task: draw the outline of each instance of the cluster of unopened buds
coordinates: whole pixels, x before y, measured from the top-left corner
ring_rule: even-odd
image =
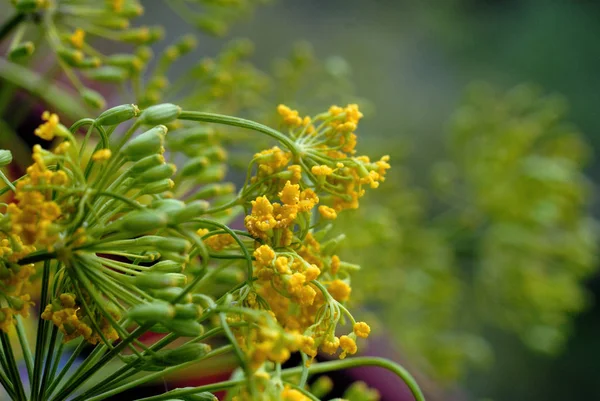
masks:
[[[35,299],[41,309],[39,334],[41,339],[29,372],[34,399],[100,400],[201,360],[232,352],[238,357],[241,377],[219,384],[165,393],[181,399],[201,395],[215,399],[207,391],[226,389],[237,400],[312,400],[305,384],[319,350],[343,359],[358,352],[357,339],[369,336],[370,326],[355,319],[346,306],[351,294],[350,273],[359,267],[340,260],[336,253],[344,235],[329,236],[332,221],[345,209],[357,208],[366,188],[377,188],[389,167],[387,156],[373,163],[367,156],[355,156],[356,128],[362,115],[356,105],[336,106],[317,116],[300,118],[297,112],[284,106],[278,107],[286,133],[240,118],[182,109],[174,104],[160,104],[141,111],[136,105],[123,105],[105,111],[94,119],[82,119],[67,129],[56,114],[44,113],[44,123],[34,132],[41,138],[55,141],[52,151],[35,145],[32,164],[22,178],[12,183],[2,176],[15,198],[0,208],[0,270],[2,305],[0,320],[3,342],[14,329],[20,334],[22,321]],[[215,124],[223,124],[247,130],[247,135],[264,134],[279,142],[276,146],[256,154],[249,164],[246,181],[236,193],[234,184],[225,181],[227,155],[215,134]],[[96,346],[85,363],[74,368],[72,360],[59,370],[64,343],[79,342],[72,355],[78,355],[88,343]],[[116,357],[122,365],[113,373],[82,389],[82,385]],[[295,351],[300,353],[304,363],[292,370],[281,368]],[[150,345],[140,337],[148,331],[166,335]],[[43,369],[38,358],[44,347],[59,349],[48,354]],[[131,382],[130,376],[139,371],[158,371]],[[41,294],[33,290],[32,277],[41,278]],[[227,345],[214,347],[219,336],[227,340]],[[19,393],[19,386],[6,386],[8,393]],[[187,337],[185,344],[174,347],[174,340]],[[10,161],[9,153],[2,152],[0,160]],[[331,365],[334,370],[347,365]]]

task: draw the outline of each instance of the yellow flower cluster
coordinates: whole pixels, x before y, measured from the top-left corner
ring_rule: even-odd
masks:
[[[256,160],[258,168],[257,176],[253,178],[253,182],[261,178],[270,176],[282,170],[287,166],[291,159],[291,153],[283,151],[278,147],[276,146],[272,148],[262,151],[254,155],[254,159]]]
[[[65,172],[61,171],[52,171],[47,169],[43,160],[41,146],[35,145],[33,155],[34,163],[27,170],[27,177],[17,182],[15,198],[17,202],[9,204],[7,209],[11,220],[11,233],[19,237],[25,245],[39,244],[50,248],[54,245],[57,235],[51,225],[61,216],[62,211],[57,203],[48,199],[50,192],[43,190],[31,190],[27,187],[36,187],[47,185],[65,186],[69,180]]]
[[[68,293],[62,293],[56,301],[47,305],[41,315],[43,319],[50,321],[64,334],[63,342],[67,342],[81,336],[90,344],[98,344],[101,340],[102,336],[90,327],[90,318],[83,315],[82,309],[77,305],[75,296]],[[96,319],[103,336],[110,341],[119,339],[119,337],[116,331],[105,318],[100,319]]]
[[[301,191],[299,184],[292,184],[291,181],[287,181],[284,187],[278,194],[281,203],[271,203],[266,196],[261,196],[252,201],[252,210],[250,215],[246,216],[245,223],[246,227],[252,236],[267,241],[270,239],[275,246],[288,246],[291,244],[293,235],[293,228],[299,213],[303,213],[308,214],[320,200],[317,195],[310,187]]]
[[[390,168],[388,155],[373,163],[368,156],[354,156],[357,139],[356,130],[359,122],[363,115],[356,104],[350,104],[345,107],[333,106],[325,113],[319,114],[312,119],[307,117],[300,118],[298,112],[280,104],[277,109],[285,124],[290,127],[290,134],[302,158],[302,168],[318,190],[323,190],[329,194],[326,200],[327,206],[337,212],[346,209],[357,209],[358,201],[365,193],[363,186],[368,185],[372,188],[377,188],[380,182],[384,181],[386,172]],[[266,173],[273,174],[284,170],[286,160],[280,159],[277,165],[269,165],[270,169],[259,166],[257,177],[264,177]],[[322,208],[320,212],[325,219],[333,219],[337,216],[331,210]],[[312,122],[322,122],[315,128]]]
[[[277,107],[277,112],[282,118],[284,123],[289,126],[294,127],[306,126],[310,124],[311,120],[310,116],[300,117],[298,110],[293,110],[285,105],[281,104]]]
[[[48,141],[53,140],[55,136],[59,127],[60,121],[58,115],[47,111],[44,111],[42,115],[42,120],[47,121],[40,125],[34,132],[37,136],[43,139]]]

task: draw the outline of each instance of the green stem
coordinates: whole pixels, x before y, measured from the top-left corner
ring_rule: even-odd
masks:
[[[18,337],[22,350],[25,361],[27,371],[30,382],[33,376],[33,357],[31,351],[23,325],[22,317],[18,316],[16,318],[16,329]]]
[[[9,376],[12,376],[11,381],[16,391],[17,396],[16,400],[23,401],[27,400],[16,362],[10,341],[7,334],[3,331],[0,331],[0,339],[3,350],[5,353],[7,364],[6,368],[8,369]]]
[[[39,388],[39,380],[41,377],[41,373],[48,324],[41,316],[42,309],[39,316],[35,350],[33,377],[31,385],[31,397],[32,401],[36,401],[37,399]],[[40,303],[44,308],[47,303],[50,275],[50,260],[45,260],[43,267]]]
[[[178,118],[178,119],[183,120],[198,121],[222,124],[249,129],[263,133],[283,143],[292,153],[296,158],[301,154],[295,143],[289,138],[278,131],[266,126],[253,121],[231,116],[217,114],[204,112],[190,111],[182,111]]]
[[[18,265],[25,265],[39,262],[43,261],[48,262],[52,259],[56,258],[57,254],[54,252],[50,252],[44,250],[40,251],[34,252],[23,258],[18,261]]]
[[[309,375],[323,373],[345,369],[366,366],[377,366],[388,370],[400,377],[409,388],[416,401],[425,401],[424,396],[415,380],[405,368],[387,359],[376,357],[357,357],[341,360],[330,361],[312,365],[309,369]],[[222,390],[238,386],[244,383],[246,379],[236,379],[192,388],[185,388],[177,389],[161,395],[154,396],[138,399],[135,401],[160,401],[180,397],[205,391],[209,392]],[[282,371],[282,378],[298,375],[302,372],[302,367],[296,367]]]
[[[26,15],[25,13],[16,13],[0,27],[0,42],[3,41],[8,34],[25,19]]]
[[[223,354],[230,351],[232,347],[230,346],[225,346],[207,353],[203,358],[192,361],[176,366],[162,370],[162,371],[147,375],[116,388],[94,397],[89,398],[85,401],[99,401],[143,384],[156,379],[161,378],[170,373],[188,367],[212,357]],[[166,398],[172,398],[171,396]],[[198,391],[192,392],[197,393]]]

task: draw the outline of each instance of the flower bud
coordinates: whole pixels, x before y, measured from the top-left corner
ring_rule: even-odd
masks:
[[[43,4],[43,3],[38,0],[17,0],[13,2],[15,7],[19,12],[26,13],[30,13],[38,10]]]
[[[183,167],[181,171],[181,177],[191,177],[197,174],[205,168],[210,164],[209,159],[203,156],[199,156],[191,159],[186,162]]]
[[[115,15],[111,13],[110,15],[105,18],[94,18],[94,24],[106,28],[119,30],[128,28],[130,24],[128,19]]]
[[[192,320],[173,319],[166,321],[161,322],[175,334],[186,337],[196,337],[202,334],[204,330],[202,325],[196,321]]]
[[[156,298],[167,301],[168,302],[172,302],[179,297],[183,290],[182,288],[176,287],[170,287],[168,288],[160,289],[156,289],[152,291],[152,295]],[[188,291],[181,300],[181,302],[185,302],[189,303],[192,299],[192,296]]]
[[[104,66],[102,67],[96,68],[87,72],[86,75],[89,78],[101,82],[116,83],[120,83],[126,80],[129,76],[128,71],[122,68],[113,66]]]
[[[166,179],[158,181],[148,184],[142,188],[141,193],[143,195],[161,194],[165,192],[169,191],[174,188],[175,184],[171,179]]]
[[[183,265],[174,261],[170,260],[163,260],[158,262],[150,267],[148,271],[152,272],[171,273],[181,273],[183,270]]]
[[[173,164],[163,164],[151,168],[145,171],[136,178],[136,183],[141,184],[145,184],[159,181],[170,178],[175,174],[176,170],[176,166]]]
[[[221,162],[226,160],[227,159],[227,155],[226,150],[219,146],[211,146],[202,149],[201,156],[207,157],[209,160],[214,161]]]
[[[187,281],[187,277],[185,275],[178,273],[162,273],[149,272],[134,277],[134,284],[139,287],[151,289],[160,289],[170,287],[179,287],[185,285]]]
[[[144,211],[134,211],[129,213],[120,220],[120,227],[124,230],[138,234],[166,227],[168,222],[167,217],[165,214],[152,211],[142,210]]]
[[[201,183],[211,183],[218,182],[223,180],[226,174],[226,167],[223,165],[210,165],[194,177],[196,182]]]
[[[206,355],[212,349],[208,344],[198,343],[187,343],[189,344],[184,344],[174,349],[160,350],[150,357],[148,362],[161,366],[174,366],[199,359]]]
[[[101,63],[102,64],[100,59],[96,57],[86,57],[78,63],[77,64],[77,68],[82,69],[87,69],[100,67]]]
[[[187,222],[194,218],[199,216],[206,212],[210,206],[208,202],[200,200],[191,202],[187,205],[181,210],[167,212],[168,217],[171,224],[178,224]]]
[[[199,199],[207,199],[212,198],[216,196],[229,195],[235,192],[235,185],[232,183],[227,183],[223,184],[219,183],[213,183],[211,184],[205,185],[194,194],[191,198],[192,200]]]
[[[167,128],[163,125],[158,125],[153,128],[141,134],[127,143],[121,150],[121,152],[128,160],[137,161],[147,156],[154,154],[162,153],[164,141],[164,137],[167,132]]]
[[[11,151],[3,149],[0,149],[0,167],[3,167],[9,165],[12,161],[12,155]]]
[[[208,392],[202,392],[200,393],[192,394],[188,394],[182,397],[182,401],[218,401],[218,398],[214,395]]]
[[[144,61],[139,57],[135,55],[127,54],[115,54],[110,56],[105,59],[105,64],[111,66],[124,68],[130,72],[137,72],[141,71],[144,66]]]
[[[177,199],[157,199],[152,202],[151,207],[153,209],[159,210],[166,213],[178,211],[183,210],[186,206],[184,202]]]
[[[159,253],[165,252],[188,253],[191,247],[190,242],[183,238],[174,237],[170,237],[154,236],[149,235],[135,239],[137,245],[141,246],[143,248],[149,248],[156,249]]]
[[[31,56],[35,50],[34,44],[30,41],[26,41],[10,49],[8,54],[8,58],[12,61],[18,61],[24,58]]]
[[[195,304],[176,304],[175,307],[175,319],[192,319],[194,320],[199,318],[203,312],[203,308]]]
[[[175,308],[171,304],[164,302],[152,302],[152,303],[137,305],[132,307],[127,314],[129,318],[139,323],[159,321],[163,322],[173,318],[175,314]]]
[[[165,259],[174,261],[183,265],[187,264],[189,261],[189,255],[187,254],[176,253],[167,251],[163,251],[161,254],[162,258]]]
[[[162,154],[153,154],[143,158],[138,161],[130,168],[129,173],[132,175],[137,175],[156,166],[166,163],[164,157]]]
[[[88,88],[85,88],[80,91],[80,94],[86,103],[90,106],[97,109],[101,109],[105,107],[105,100],[103,96],[99,93],[95,91]]]
[[[61,60],[70,66],[75,67],[81,62],[82,62],[84,58],[84,54],[79,50],[62,47],[57,50],[57,54]]]
[[[183,151],[191,145],[205,143],[214,137],[214,130],[210,127],[198,125],[192,127],[181,129],[177,131],[167,139],[168,144],[171,149]]]
[[[140,111],[136,105],[132,104],[126,104],[124,105],[117,106],[107,110],[100,114],[96,119],[96,125],[108,126],[117,125],[136,117],[140,114]]]
[[[180,107],[176,105],[167,103],[149,107],[142,111],[140,118],[141,122],[149,125],[164,124],[168,123],[176,119],[182,111]]]

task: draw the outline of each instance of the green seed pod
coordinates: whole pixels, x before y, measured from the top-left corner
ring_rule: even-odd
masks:
[[[167,138],[168,146],[175,150],[184,150],[191,145],[196,144],[202,144],[207,142],[213,138],[215,134],[213,129],[211,127],[201,126],[195,126],[177,130],[175,133]]]
[[[120,83],[124,81],[128,78],[129,74],[127,70],[119,67],[113,66],[104,66],[88,71],[86,74],[87,77],[94,80],[102,82],[115,83]]]
[[[44,3],[38,0],[18,0],[14,2],[15,9],[16,8],[19,12],[26,13],[30,13],[38,10],[43,4]]]
[[[148,108],[142,111],[140,118],[141,122],[149,125],[164,124],[174,121],[178,117],[182,110],[179,106],[170,103],[166,103],[148,107]]]
[[[128,28],[130,24],[128,19],[113,14],[115,13],[111,13],[104,18],[94,18],[94,24],[106,28],[119,30]]]
[[[183,396],[183,401],[218,401],[218,398],[214,395],[208,392],[200,392],[202,393],[190,394]]]
[[[207,344],[199,343],[187,343],[189,344],[184,344],[174,349],[161,350],[157,352],[149,358],[149,362],[161,366],[174,366],[199,359],[201,358],[211,351],[211,347]]]
[[[327,376],[321,376],[315,380],[315,381],[311,386],[311,393],[316,397],[320,399],[326,396],[333,388],[333,382],[331,378]]]
[[[167,199],[160,199],[154,200],[151,204],[151,208],[153,209],[162,211],[166,213],[182,210],[186,206],[184,202],[177,199],[165,198]]]
[[[166,227],[168,222],[167,215],[153,211],[141,210],[143,211],[133,211],[124,216],[120,221],[120,227],[124,230],[138,234]]]
[[[191,177],[199,173],[207,167],[210,163],[209,158],[202,156],[196,157],[189,160],[185,163],[181,171],[181,177]]]
[[[73,67],[77,67],[79,63],[81,63],[84,59],[84,53],[79,50],[62,47],[57,50],[57,54],[62,61]]]
[[[140,4],[133,2],[124,2],[121,9],[118,14],[126,18],[134,18],[142,15],[144,11],[144,9]]]
[[[184,35],[176,45],[178,49],[181,53],[186,53],[194,49],[197,45],[197,40],[195,36],[193,35]]]
[[[234,285],[239,284],[244,278],[244,273],[238,270],[230,269],[224,269],[217,273],[214,279],[215,283],[219,284]]]
[[[153,56],[153,52],[151,48],[147,46],[141,46],[139,47],[138,47],[135,53],[136,56],[140,58],[143,62],[147,63]]]
[[[227,183],[223,184],[219,183],[213,183],[211,184],[205,185],[192,196],[191,200],[202,199],[207,199],[212,198],[216,196],[229,195],[235,193],[235,185],[232,183]]]
[[[195,175],[195,181],[199,183],[211,183],[218,182],[223,180],[226,174],[226,166],[222,165],[209,165],[209,166],[199,173],[200,174]]]
[[[96,119],[96,125],[108,126],[117,125],[136,117],[140,114],[140,111],[136,105],[132,104],[127,104],[114,107],[105,111],[99,115]]]
[[[3,149],[0,149],[0,167],[3,167],[8,165],[13,162],[12,161],[12,155],[11,151]]]
[[[176,304],[175,307],[175,319],[190,319],[194,320],[199,318],[203,312],[203,308],[197,305],[193,304]]]
[[[9,50],[8,57],[11,61],[17,61],[27,57],[31,56],[35,50],[35,46],[31,41],[27,41],[20,44]]]
[[[187,254],[183,254],[165,251],[161,253],[162,258],[164,259],[171,260],[177,262],[181,264],[187,264],[189,261],[189,255]]]
[[[176,170],[176,166],[173,164],[163,164],[158,166],[153,167],[145,171],[136,178],[136,182],[139,184],[146,184],[167,179],[171,177],[175,174]]]
[[[211,146],[203,149],[200,155],[208,158],[209,160],[214,161],[221,162],[226,160],[227,158],[227,152],[220,146]]]
[[[169,273],[180,273],[183,271],[183,267],[181,264],[171,260],[164,260],[159,262],[158,262],[151,266],[148,271],[154,272]]]
[[[101,109],[105,107],[106,102],[103,96],[99,93],[95,91],[88,88],[85,88],[80,91],[80,94],[83,98],[86,103],[90,106],[97,109]]]
[[[121,149],[121,153],[129,160],[134,161],[138,161],[147,156],[154,154],[162,153],[163,149],[164,139],[167,129],[164,125],[158,125],[153,128],[139,135],[135,138],[131,140]]]
[[[148,272],[134,277],[134,285],[144,288],[153,289],[160,289],[170,287],[177,287],[185,285],[187,281],[187,277],[185,275],[177,273],[162,273]]]
[[[188,337],[196,337],[203,334],[203,326],[199,323],[193,320],[171,319],[162,323],[174,333],[181,336]]]
[[[178,224],[190,221],[190,220],[203,214],[208,209],[210,205],[208,202],[201,200],[191,202],[187,205],[181,210],[167,212],[167,215],[171,224]]]
[[[168,288],[152,290],[152,295],[156,298],[167,301],[168,302],[172,302],[179,297],[183,290],[182,288],[176,287],[170,287]],[[183,297],[180,302],[184,302],[191,303],[192,295],[188,292]]]
[[[135,239],[134,247],[149,248],[156,249],[157,251],[162,253],[163,251],[181,253],[189,252],[191,246],[190,242],[182,238],[174,237],[167,237],[146,235],[146,236]]]
[[[77,64],[77,68],[81,69],[85,69],[96,68],[101,66],[101,61],[99,58],[95,57],[85,57],[82,61]]]
[[[139,57],[135,55],[127,54],[113,54],[105,59],[105,64],[110,66],[121,67],[131,72],[137,72],[141,71],[143,67],[145,62]]]
[[[130,309],[127,314],[129,318],[139,323],[154,322],[162,321],[163,322],[173,318],[175,314],[175,309],[170,303],[156,301],[151,303],[138,305],[135,306]]]
[[[165,163],[165,157],[161,154],[152,154],[141,159],[134,164],[129,170],[129,174],[133,175],[137,175],[145,171],[157,166]]]
[[[148,184],[142,188],[141,193],[142,194],[150,195],[155,194],[161,194],[165,192],[169,191],[174,188],[175,184],[171,179],[165,179]]]

